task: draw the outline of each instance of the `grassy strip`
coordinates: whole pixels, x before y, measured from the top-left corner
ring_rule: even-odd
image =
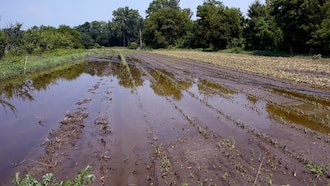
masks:
[[[184,58],[204,62],[215,64],[227,68],[261,75],[284,80],[294,83],[307,83],[313,86],[328,88],[330,88],[330,59],[316,59],[297,57],[275,57],[257,56],[249,54],[238,54],[218,52],[204,52],[196,50],[179,50],[173,51],[157,50],[152,52],[180,58]]]
[[[42,56],[22,56],[16,57],[12,60],[14,58],[5,59],[0,61],[0,81],[5,79],[19,76],[25,73],[28,74],[40,71],[51,68],[71,62],[77,61],[85,57],[89,56],[102,55],[106,54],[110,52],[114,52],[114,50],[104,49],[95,49],[93,50],[67,50],[55,51],[51,53],[40,55]]]

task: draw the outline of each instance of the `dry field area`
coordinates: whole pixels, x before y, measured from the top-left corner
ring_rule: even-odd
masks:
[[[289,81],[293,83],[293,84],[297,82],[302,83],[307,83],[316,86],[326,88],[330,88],[330,59],[312,59],[292,57],[269,57],[249,55],[244,54],[216,53],[205,52],[195,51],[154,51],[154,53],[162,54],[180,58],[190,59],[219,65],[226,68],[237,70],[245,72],[254,73],[266,76]]]

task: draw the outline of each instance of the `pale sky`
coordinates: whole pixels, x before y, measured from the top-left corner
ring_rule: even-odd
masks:
[[[23,27],[26,29],[36,25],[36,26],[47,25],[57,27],[62,24],[72,26],[70,27],[81,25],[87,21],[90,22],[95,20],[100,21],[107,21],[112,20],[112,12],[120,7],[128,6],[129,8],[138,10],[141,16],[145,18],[145,11],[152,0],[84,0],[1,0],[0,13],[0,28],[4,28],[10,23],[14,23],[18,22],[23,23]],[[224,6],[240,8],[244,15],[245,15],[250,4],[256,0],[222,0]],[[203,4],[203,0],[180,0],[180,8],[190,8],[194,13],[195,18],[197,6]],[[260,0],[263,4],[265,0]]]

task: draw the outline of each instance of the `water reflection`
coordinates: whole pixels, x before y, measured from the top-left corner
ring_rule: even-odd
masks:
[[[5,100],[1,97],[0,98],[0,103],[6,113],[7,111],[6,107],[7,107],[14,113],[16,113],[16,107],[7,101]],[[0,96],[2,96],[1,94]]]
[[[4,82],[0,85],[0,103],[6,113],[6,107],[10,108],[11,111],[16,112],[16,107],[10,103],[13,98],[18,99],[22,101],[30,101],[28,102],[34,101],[34,92],[36,91],[47,90],[49,86],[56,83],[57,79],[65,79],[71,81],[75,79],[80,76],[80,74],[84,72],[84,66],[87,66],[83,63],[78,63],[80,64],[75,64],[67,65],[59,69],[44,72],[27,76],[21,79],[15,79]]]
[[[8,107],[15,115],[16,111],[16,108],[9,100],[13,98],[19,98],[20,100],[27,101],[33,101],[34,99],[32,92],[34,89],[31,83],[33,82],[31,81],[26,81],[24,82],[16,85],[12,83],[5,84],[5,86],[1,86],[0,89],[0,103],[2,106],[6,114],[7,112],[6,107]]]
[[[35,76],[31,78],[33,87],[38,91],[43,90],[47,90],[49,86],[55,83],[59,79],[63,79],[67,80],[72,81],[79,77],[82,72],[83,74],[84,70],[84,66],[86,66],[82,63],[80,64],[75,64],[67,66],[64,66],[66,67],[54,71],[42,73]]]
[[[219,85],[219,84],[212,83],[206,80],[199,80],[198,84],[198,88],[199,92],[200,92],[205,95],[210,96],[218,95],[219,93],[225,95],[238,94],[234,91],[229,89],[224,88],[224,87]],[[215,91],[210,91],[210,90],[214,90]]]
[[[322,132],[320,133],[330,134],[330,128],[315,120],[304,115],[300,115],[294,112],[279,106],[271,104],[268,103],[266,107],[267,112],[271,115],[278,118],[283,119],[292,123],[299,124],[316,131]]]
[[[151,69],[150,72],[151,76],[157,81],[152,83],[150,86],[153,89],[154,93],[160,96],[167,96],[171,97],[175,100],[181,100],[182,98],[182,91],[185,90],[189,89],[192,85],[192,81],[186,80],[179,80],[175,78],[174,75],[165,71],[159,71]],[[174,79],[176,79],[176,82],[171,81]]]
[[[113,76],[118,78],[120,85],[126,88],[133,88],[134,86],[138,87],[143,85],[142,74],[134,65],[130,65],[130,71],[128,73],[127,68],[123,64],[107,62],[96,62],[83,62],[75,64],[70,64],[60,68],[32,75],[25,77],[20,80],[14,80],[3,82],[0,86],[0,103],[4,111],[6,112],[8,107],[14,113],[17,111],[14,105],[10,103],[12,98],[17,98],[23,101],[34,101],[34,92],[36,91],[47,90],[51,86],[55,84],[58,80],[63,79],[68,81],[72,81],[76,79],[83,73],[90,74],[88,75],[101,77],[104,76]],[[130,76],[131,72],[131,74],[134,80],[134,84]]]

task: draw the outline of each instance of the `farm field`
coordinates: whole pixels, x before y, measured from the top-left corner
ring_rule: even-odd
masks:
[[[0,185],[9,185],[16,172],[31,173],[37,177],[49,172],[54,173],[58,179],[73,178],[76,173],[88,165],[93,166],[92,173],[97,177],[92,185],[298,185],[326,185],[330,183],[330,69],[328,60],[317,60],[282,58],[260,57],[244,55],[179,51],[158,51],[152,52],[113,53],[97,57],[89,57],[83,62],[70,65],[65,68],[38,74],[14,86],[10,82],[0,85],[0,103],[4,109],[0,113],[0,164]]]

